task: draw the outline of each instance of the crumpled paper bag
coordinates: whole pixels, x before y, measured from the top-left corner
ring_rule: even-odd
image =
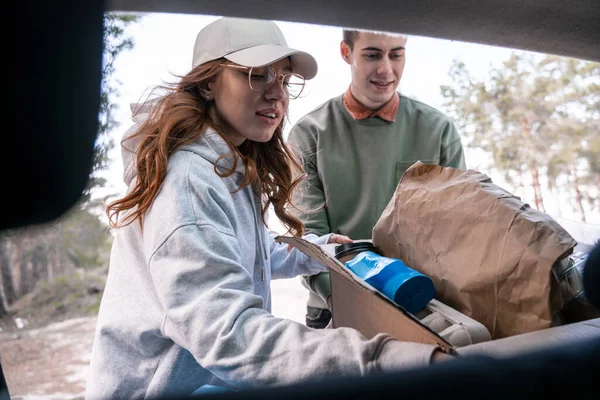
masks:
[[[387,256],[401,259],[408,266],[428,276],[434,281],[437,299],[485,325],[494,339],[552,327],[552,319],[562,308],[563,300],[557,278],[553,271],[553,264],[571,254],[577,243],[558,223],[545,213],[531,208],[518,197],[495,185],[487,175],[474,170],[463,170],[424,164],[419,161],[407,170],[399,183],[393,196],[373,229],[372,242]]]

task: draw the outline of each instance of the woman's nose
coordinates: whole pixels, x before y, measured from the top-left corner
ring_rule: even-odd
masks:
[[[274,81],[269,85],[267,87],[265,91],[265,97],[269,100],[280,100],[288,97],[288,93],[284,88],[284,82],[283,84],[284,75],[280,74],[276,76]]]

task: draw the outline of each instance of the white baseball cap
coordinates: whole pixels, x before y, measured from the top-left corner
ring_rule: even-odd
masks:
[[[300,50],[289,48],[281,30],[273,21],[241,18],[222,17],[203,28],[198,34],[194,46],[192,67],[194,67],[223,57],[237,64],[248,67],[260,67],[269,65],[290,55],[293,72],[301,75],[307,80],[315,77],[318,69],[317,63],[313,56]]]

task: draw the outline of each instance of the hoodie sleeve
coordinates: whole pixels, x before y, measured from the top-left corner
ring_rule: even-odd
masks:
[[[308,379],[360,375],[379,370],[395,369],[401,366],[427,365],[435,346],[393,341],[394,345],[389,347],[390,335],[380,334],[369,340],[356,330],[348,328],[314,330],[294,321],[277,318],[262,309],[262,298],[253,294],[253,280],[241,263],[239,244],[226,220],[216,214],[215,218],[203,218],[180,225],[162,240],[149,257],[149,269],[156,296],[164,311],[163,334],[191,353],[200,365],[231,386],[241,388],[288,384]],[[204,207],[220,208],[220,203],[209,196],[203,199]],[[377,361],[381,354],[383,362]]]
[[[298,250],[294,248],[290,250],[287,244],[277,243],[274,239],[277,235],[269,231],[269,245],[271,257],[271,273],[273,279],[283,279],[292,278],[301,275],[310,275],[326,271],[328,269],[322,264]],[[327,244],[331,234],[320,236],[312,234],[307,234],[302,238],[312,243],[319,245]]]

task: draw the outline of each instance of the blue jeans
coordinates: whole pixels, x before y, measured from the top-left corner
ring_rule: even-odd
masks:
[[[208,394],[220,393],[233,391],[233,390],[225,387],[212,385],[203,385],[190,394],[190,396],[200,396]]]

